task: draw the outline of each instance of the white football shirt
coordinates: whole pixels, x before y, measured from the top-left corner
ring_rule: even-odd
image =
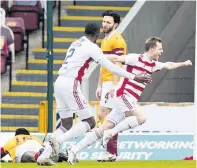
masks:
[[[150,75],[152,75],[153,72],[161,70],[164,67],[165,63],[163,63],[155,61],[148,61],[145,56],[144,56],[141,54],[136,54],[132,53],[125,56],[125,61],[126,67],[125,67],[128,73],[129,72],[133,74],[133,75],[137,75],[144,72]],[[137,81],[126,78],[125,77],[123,81],[122,79],[119,89],[117,91],[117,96],[122,96],[120,95],[126,94],[130,96],[135,98],[138,101],[142,93],[145,88],[146,84],[137,82]]]
[[[72,43],[67,52],[66,57],[63,64],[59,71],[59,74],[60,76],[73,77],[80,81],[82,81],[82,79],[85,73],[85,71],[89,66],[92,61],[98,62],[100,58],[101,59],[103,55],[103,54],[102,50],[95,44],[93,43],[88,39],[84,36]]]

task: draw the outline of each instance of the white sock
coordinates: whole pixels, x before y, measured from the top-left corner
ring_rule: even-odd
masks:
[[[42,154],[40,155],[43,156],[45,158],[49,158],[52,152],[52,148],[49,141],[48,143],[47,141],[47,143]]]
[[[76,154],[83,149],[91,145],[101,138],[101,136],[99,132],[99,128],[95,129],[91,132],[89,133],[87,133],[87,134],[83,139],[72,148],[73,152]]]
[[[52,152],[52,148],[49,141],[48,143],[47,141],[47,143],[42,154],[41,155],[45,158],[49,158]],[[56,137],[56,138],[60,136],[67,131],[66,130],[63,126],[61,126],[52,134],[52,138],[55,137]]]
[[[57,137],[57,141],[60,143],[64,142],[72,138],[77,138],[75,137],[83,136],[86,132],[90,130],[90,127],[88,123],[86,122],[80,122],[72,126],[70,130],[69,130],[65,133],[59,137]]]
[[[52,138],[56,137],[57,138],[61,136],[66,132],[68,131],[62,126],[61,126],[52,134]]]
[[[131,116],[124,119],[124,120],[114,127],[115,128],[110,129],[110,132],[113,134],[111,135],[115,135],[120,132],[126,130],[133,128],[142,124],[142,123],[138,117],[134,116]]]

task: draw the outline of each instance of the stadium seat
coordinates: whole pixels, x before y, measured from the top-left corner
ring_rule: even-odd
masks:
[[[5,37],[1,36],[0,39],[0,44],[1,58],[1,74],[3,74],[7,71],[6,60],[8,56],[8,47],[7,43],[5,39]]]
[[[24,50],[24,43],[25,29],[24,22],[22,18],[19,18],[15,17],[15,18],[10,17],[5,19],[7,20],[5,21],[7,26],[10,27],[11,30],[13,31],[14,35],[15,52],[19,52],[23,50]]]
[[[1,37],[1,74],[5,73],[7,69],[7,65],[12,66],[12,63],[14,60],[15,59],[13,55],[12,57],[12,53],[14,53],[14,37],[13,33],[9,27],[1,25],[0,27]]]
[[[35,6],[37,2],[37,0],[27,0],[23,1],[19,0],[14,0],[14,4],[16,5],[29,6]]]
[[[35,1],[34,1],[28,5],[26,1],[23,5],[21,5],[21,1],[15,1],[11,7],[10,10],[10,17],[19,17],[23,18],[25,26],[26,31],[30,32],[36,30],[40,28],[39,23],[41,20],[43,16],[43,9],[40,1],[38,0],[37,0],[35,4]]]
[[[12,54],[11,53],[12,57],[12,62],[15,62],[15,50],[14,41],[14,37],[13,33],[11,29],[5,25],[5,15],[6,17],[5,10],[2,8],[0,8],[0,19],[1,17],[0,24],[0,28],[1,36],[4,36],[6,41],[7,41],[8,46],[9,50]]]

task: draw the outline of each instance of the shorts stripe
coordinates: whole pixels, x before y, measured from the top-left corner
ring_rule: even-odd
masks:
[[[56,114],[56,121],[59,120],[60,116],[58,112]]]
[[[83,104],[82,104],[80,99],[77,93],[77,88],[78,80],[75,80],[74,83],[73,90],[73,94],[78,106],[79,106],[79,109],[84,109]]]
[[[133,107],[129,102],[124,95],[122,95],[122,99],[125,104],[128,108],[130,110],[134,109],[133,108]]]
[[[61,122],[57,123],[59,124],[56,123],[56,129],[57,129],[61,126]]]

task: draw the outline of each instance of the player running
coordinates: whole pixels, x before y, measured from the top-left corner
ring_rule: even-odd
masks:
[[[76,145],[71,148],[67,149],[68,155],[68,164],[74,164],[73,160],[75,160],[76,154],[83,149],[95,142],[103,136],[103,146],[106,147],[109,140],[116,134],[127,129],[131,129],[135,127],[143,124],[146,120],[143,110],[137,104],[138,101],[144,89],[145,89],[146,83],[140,83],[131,79],[124,78],[124,80],[120,82],[120,86],[116,89],[115,89],[110,92],[113,97],[114,95],[114,91],[116,96],[114,109],[110,112],[105,121],[103,125],[98,128],[94,129],[92,132],[87,134],[84,139],[83,139]],[[156,37],[152,37],[147,39],[145,43],[145,50],[144,54],[129,54],[125,56],[120,56],[112,55],[107,57],[111,60],[121,62],[126,64],[126,70],[130,73],[136,75],[142,73],[140,72],[145,72],[150,75],[154,72],[164,69],[170,70],[185,66],[191,66],[192,64],[190,60],[183,62],[176,63],[172,62],[161,63],[157,61],[163,52],[162,43],[161,39]]]
[[[54,88],[57,110],[62,120],[62,126],[56,130],[52,136],[52,140],[57,140],[57,143],[51,142],[47,143],[44,152],[40,156],[36,162],[40,165],[48,164],[51,160],[49,159],[53,149],[58,153],[59,151],[59,145],[63,142],[69,140],[69,139],[78,137],[83,135],[91,129],[95,127],[95,120],[92,113],[90,108],[88,102],[81,92],[80,86],[83,77],[87,68],[89,67],[90,63],[94,61],[98,63],[102,66],[108,69],[112,72],[118,75],[140,82],[151,82],[151,77],[143,74],[134,75],[115,65],[108,60],[103,54],[101,50],[95,43],[99,36],[100,30],[99,26],[94,23],[89,23],[85,29],[85,35],[76,41],[72,43],[67,52],[67,54],[63,64],[59,71],[59,75],[55,83]],[[78,117],[82,122],[80,122],[72,126],[73,118],[73,113],[76,113]]]

